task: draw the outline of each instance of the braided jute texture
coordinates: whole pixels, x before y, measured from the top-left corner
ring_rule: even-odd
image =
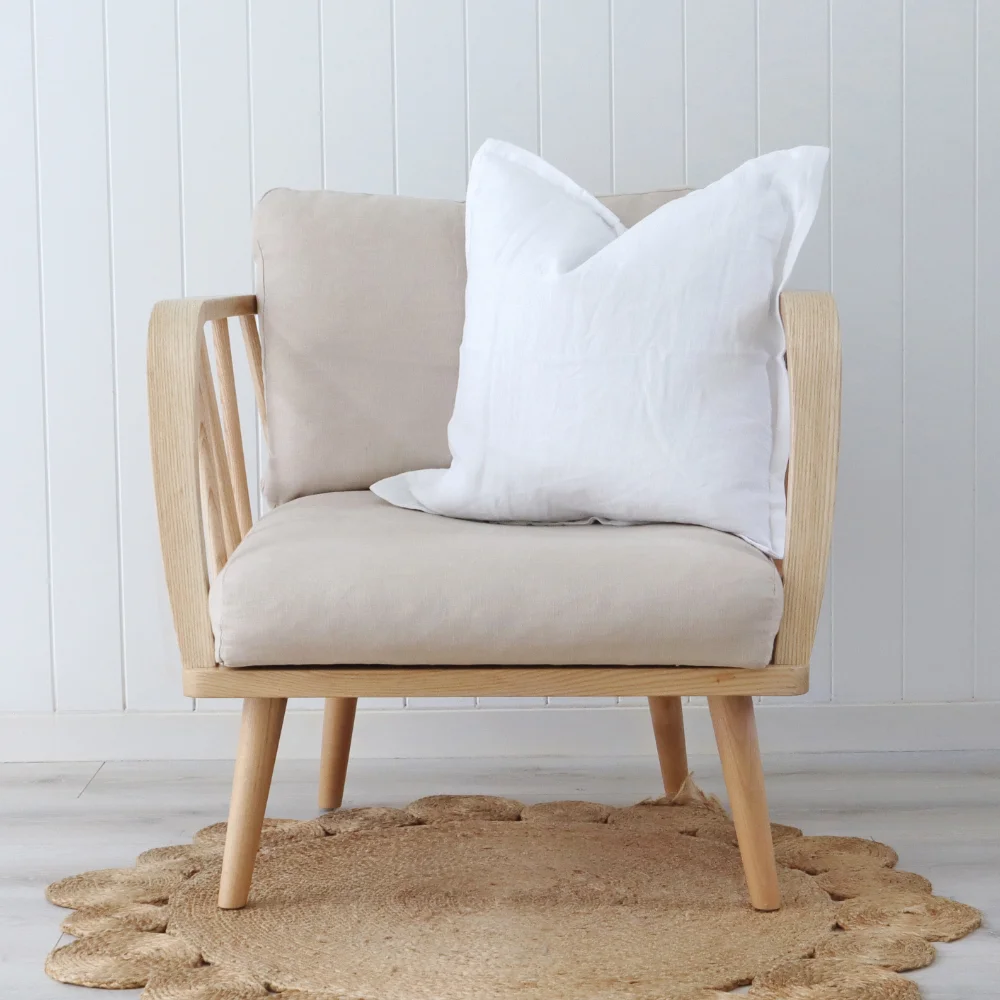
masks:
[[[60,982],[108,988],[145,987],[144,1000],[558,1000],[716,1000],[742,984],[761,1000],[915,1000],[917,985],[898,973],[931,963],[935,941],[954,940],[979,926],[977,910],[932,895],[929,882],[894,869],[896,854],[888,846],[856,838],[803,837],[795,827],[774,825],[783,908],[771,914],[751,910],[732,823],[720,805],[689,782],[674,799],[648,800],[625,809],[577,800],[533,805],[484,796],[432,796],[403,810],[377,807],[338,811],[310,821],[270,820],[257,861],[250,901],[241,911],[220,911],[216,906],[225,824],[200,830],[191,844],[156,848],[141,855],[135,868],[92,871],[49,886],[49,901],[74,910],[62,926],[80,939],[49,954],[45,971]]]

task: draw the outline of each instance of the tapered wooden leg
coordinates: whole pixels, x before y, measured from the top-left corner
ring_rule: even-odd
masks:
[[[780,908],[781,902],[754,713],[753,701],[750,696],[709,696],[708,701],[752,906],[758,910],[772,911]]]
[[[249,893],[287,700],[283,698],[245,698],[244,703],[225,844],[218,904],[222,909],[239,909],[246,905]]]
[[[348,697],[327,698],[325,703],[319,785],[319,807],[325,810],[338,809],[342,802],[358,698]]]
[[[688,775],[688,769],[681,699],[677,696],[650,696],[648,699],[661,774],[665,793],[669,797],[676,795]]]

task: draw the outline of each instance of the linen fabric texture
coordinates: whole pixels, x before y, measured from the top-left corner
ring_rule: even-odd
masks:
[[[343,664],[448,665],[621,665],[762,666],[769,663],[783,605],[781,581],[771,560],[736,536],[690,525],[660,524],[627,528],[493,524],[435,516],[391,506],[364,489],[298,498],[264,515],[248,533],[211,586],[210,607],[218,662],[226,667]]]
[[[628,230],[613,210],[540,158],[507,143],[488,139],[472,161],[465,217],[467,281],[457,392],[448,431],[451,465],[406,472],[377,481],[370,489],[392,504],[453,517],[494,522],[676,522],[702,525],[738,535],[775,558],[784,555],[785,515],[784,481],[790,442],[788,384],[778,300],[816,213],[828,151],[819,147],[799,147],[753,159],[709,187],[662,205]]]
[[[466,280],[463,202],[381,195],[274,189],[261,198],[254,215],[256,282],[268,417],[268,450],[264,492],[272,507],[304,495],[340,490],[367,489],[374,481],[411,469],[449,464],[447,426],[455,402]],[[673,190],[607,197],[603,202],[628,225],[686,192]]]

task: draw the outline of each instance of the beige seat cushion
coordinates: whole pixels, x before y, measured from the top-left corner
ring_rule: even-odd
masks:
[[[773,562],[738,537],[690,525],[607,526],[518,526],[463,521],[392,507],[365,491],[320,494],[293,501],[264,516],[241,543],[212,587],[210,605],[219,662],[226,666],[348,664],[456,665],[684,665],[751,666],[768,664],[782,611],[782,588]]]
[[[465,293],[464,204],[455,201],[279,189],[269,192],[258,205],[253,222],[269,433],[269,459],[264,491],[273,506],[301,496],[337,490],[365,489],[380,478],[415,469],[446,466],[450,460],[446,432],[455,397]],[[627,226],[684,191],[664,191],[603,198]]]

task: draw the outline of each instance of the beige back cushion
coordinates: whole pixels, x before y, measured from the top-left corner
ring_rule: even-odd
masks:
[[[263,197],[255,212],[254,233],[270,452],[264,492],[273,506],[304,495],[366,488],[378,479],[412,469],[447,466],[450,461],[446,430],[454,403],[464,311],[464,203],[399,197],[276,189]],[[675,190],[602,198],[627,226],[685,191]]]

